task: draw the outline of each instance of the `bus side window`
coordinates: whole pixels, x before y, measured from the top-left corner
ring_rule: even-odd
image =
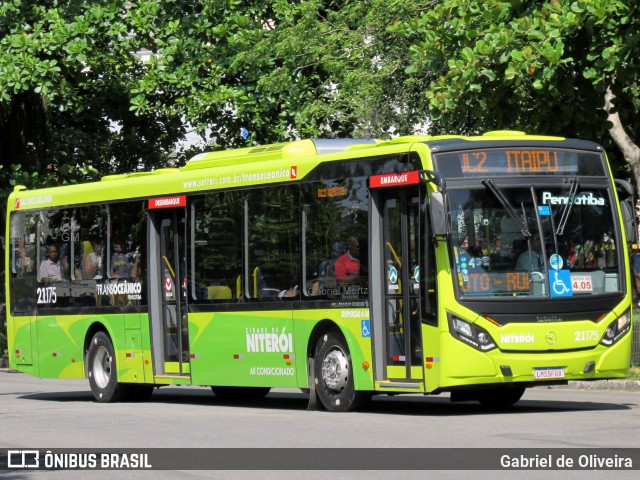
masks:
[[[130,290],[135,288],[136,292],[113,296],[106,304],[134,311],[139,306],[146,305],[146,252],[147,240],[146,203],[139,201],[134,201],[112,205],[102,213],[105,222],[103,238],[103,263],[104,267],[103,281],[109,284],[116,283],[129,285]]]
[[[15,238],[12,236],[12,264],[11,271],[14,276],[30,276],[34,273],[35,255],[35,247],[32,240],[29,240],[29,235],[22,234]]]
[[[368,192],[365,179],[358,177],[346,180],[331,180],[308,184],[302,187],[302,192],[304,227],[303,238],[305,243],[303,264],[305,268],[302,294],[310,300],[335,299],[341,298],[350,300],[368,298],[367,278],[368,272],[367,232],[368,224]]]
[[[36,259],[36,228],[37,216],[31,213],[12,213],[10,221],[10,243],[6,247],[11,248],[11,268],[6,271],[10,273],[9,286],[11,313],[15,315],[25,314],[30,316],[35,306],[34,293],[36,289],[35,279],[37,270]]]
[[[225,303],[236,302],[242,299],[242,231],[243,219],[242,196],[240,192],[216,192],[203,195],[193,199],[189,211],[190,234],[187,263],[187,268],[189,275],[187,290],[190,301],[197,303]]]
[[[247,261],[251,276],[249,290],[250,299],[260,301],[278,299],[281,292],[285,292],[299,284],[299,258],[300,242],[299,199],[297,186],[277,186],[263,188],[248,192],[246,196],[246,208],[248,219],[245,235],[247,235],[248,256]]]

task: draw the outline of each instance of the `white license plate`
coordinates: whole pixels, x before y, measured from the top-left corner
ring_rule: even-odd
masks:
[[[552,379],[565,378],[565,371],[564,367],[552,367],[550,368],[534,368],[534,379],[541,380]]]

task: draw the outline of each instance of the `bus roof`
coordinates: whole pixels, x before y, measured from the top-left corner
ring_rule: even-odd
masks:
[[[176,193],[191,193],[212,189],[267,184],[304,178],[319,163],[344,159],[339,153],[350,151],[354,157],[365,157],[400,153],[420,148],[442,151],[469,148],[472,142],[474,148],[485,148],[498,142],[518,143],[543,142],[561,142],[569,148],[595,149],[596,143],[579,140],[570,140],[560,137],[530,135],[517,131],[492,131],[478,136],[446,135],[435,136],[425,135],[406,135],[389,140],[345,138],[337,139],[310,139],[229,150],[202,153],[190,159],[183,168],[163,168],[154,170],[103,176],[101,182],[48,188],[31,191],[20,185],[16,186],[9,198],[9,210],[48,207],[148,197]],[[250,180],[234,180],[235,173]]]
[[[365,145],[374,145],[380,142],[374,139],[365,139],[343,138],[341,139],[311,139],[237,149],[202,153],[189,160],[183,170],[190,170],[248,163],[269,160],[291,158],[341,152],[350,148]]]

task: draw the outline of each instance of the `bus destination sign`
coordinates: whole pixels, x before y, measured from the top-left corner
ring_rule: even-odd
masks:
[[[505,150],[506,162],[506,166],[508,174],[555,174],[559,169],[558,152],[554,150]],[[488,156],[486,151],[475,151],[461,154],[462,170],[463,174],[472,173],[489,173],[492,164],[487,165]]]
[[[605,172],[600,153],[592,152],[546,148],[501,148],[498,149],[470,150],[453,153],[445,153],[434,156],[439,171],[447,177],[510,176],[532,175],[555,176],[604,176]]]

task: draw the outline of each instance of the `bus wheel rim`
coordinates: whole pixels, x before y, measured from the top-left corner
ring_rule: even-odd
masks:
[[[109,382],[112,372],[112,359],[105,347],[101,346],[96,353],[93,364],[93,377],[96,384],[100,389],[105,389]]]
[[[334,349],[326,354],[322,362],[322,377],[325,385],[330,389],[339,392],[343,390],[347,384],[349,372],[348,365],[348,359],[342,350],[338,349]]]

